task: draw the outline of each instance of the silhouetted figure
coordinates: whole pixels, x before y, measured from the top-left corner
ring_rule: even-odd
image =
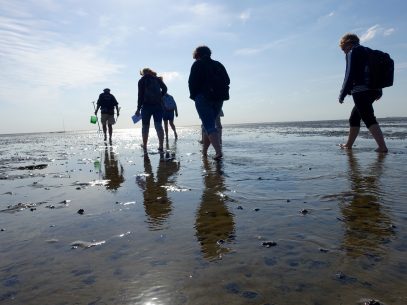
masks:
[[[189,84],[190,98],[195,101],[195,106],[201,120],[204,129],[203,144],[202,152],[203,156],[207,156],[208,149],[211,144],[215,150],[215,154],[214,159],[219,161],[222,157],[222,149],[219,134],[215,122],[222,108],[224,100],[229,99],[229,89],[230,79],[224,66],[219,62],[211,59],[211,50],[206,46],[198,46],[193,53],[194,62],[191,68],[188,82]]]
[[[139,72],[142,76],[138,83],[138,104],[136,112],[136,115],[139,116],[141,110],[142,122],[142,129],[143,149],[145,154],[147,154],[147,146],[150,124],[151,116],[153,116],[154,124],[157,134],[159,142],[159,151],[163,151],[164,132],[162,124],[163,116],[162,96],[167,93],[167,88],[161,77],[157,77],[157,73],[149,68],[145,68]]]
[[[109,139],[110,143],[112,141],[112,137],[113,129],[112,125],[114,125],[116,121],[114,117],[114,108],[116,108],[117,117],[119,113],[118,103],[115,97],[110,93],[110,89],[106,88],[99,96],[97,103],[97,107],[95,111],[96,116],[100,107],[101,111],[101,121],[103,129],[104,135],[104,141],[108,140],[107,139],[107,126],[108,124]]]
[[[202,253],[205,258],[210,260],[217,259],[229,251],[225,244],[234,238],[235,230],[233,216],[229,211],[226,205],[226,201],[224,193],[226,189],[222,172],[221,163],[210,164],[206,158],[203,159],[204,178],[204,188],[199,209],[196,214],[196,221],[195,225],[197,238],[200,243]]]
[[[360,45],[358,36],[354,34],[345,34],[340,41],[340,47],[346,55],[346,68],[345,77],[339,97],[339,103],[343,103],[346,95],[351,94],[354,101],[354,106],[349,119],[350,128],[347,143],[339,145],[345,149],[351,149],[359,133],[361,119],[363,121],[375,140],[378,146],[375,152],[380,152],[384,153],[388,151],[382,132],[374,114],[373,103],[381,98],[382,94],[382,89],[369,89],[369,72],[367,68],[366,70],[368,57],[366,48]]]
[[[166,141],[168,142],[168,124],[169,124],[174,133],[174,136],[176,140],[178,137],[176,130],[176,128],[174,122],[174,113],[177,118],[178,116],[178,109],[175,101],[173,97],[167,93],[167,94],[164,95],[163,99],[164,113],[163,111],[164,128]]]

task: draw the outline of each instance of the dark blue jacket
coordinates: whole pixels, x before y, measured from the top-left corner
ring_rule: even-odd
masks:
[[[340,94],[339,99],[342,100],[348,95],[352,93],[352,90],[358,87],[362,90],[357,91],[364,91],[368,90],[369,78],[368,68],[367,63],[367,53],[366,48],[360,45],[355,45],[346,55],[346,69],[345,76]]]
[[[209,56],[204,56],[204,57],[195,61],[191,67],[191,69],[188,82],[190,94],[190,97],[193,101],[197,95],[201,94],[205,96],[206,98],[210,99],[211,94],[209,93],[210,83],[209,78],[211,66],[214,62],[221,67],[222,70],[227,79],[227,83],[229,84],[230,80],[226,70],[220,62],[212,60]]]

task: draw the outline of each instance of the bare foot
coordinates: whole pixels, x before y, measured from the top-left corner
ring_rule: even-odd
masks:
[[[220,161],[223,157],[223,155],[221,154],[220,155],[216,155],[212,158],[216,161]]]
[[[344,144],[339,144],[340,148],[343,149],[352,149],[351,145],[350,148],[348,145]]]
[[[375,150],[375,151],[379,153],[387,153],[388,151],[387,147],[383,148],[380,148],[380,147]]]

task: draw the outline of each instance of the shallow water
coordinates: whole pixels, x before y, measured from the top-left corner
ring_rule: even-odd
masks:
[[[362,133],[353,152],[340,151],[336,145],[346,138],[346,121],[237,125],[224,127],[224,160],[220,163],[200,158],[199,128],[179,128],[179,141],[170,139],[165,156],[156,153],[157,141],[152,130],[149,158],[143,158],[139,129],[116,131],[112,145],[105,145],[95,132],[85,132],[0,136],[0,304],[248,304],[362,304],[365,300],[377,299],[383,304],[406,304],[407,244],[406,224],[407,209],[404,203],[407,193],[404,176],[407,168],[406,119],[380,120],[391,152],[386,155],[374,154],[375,143],[366,132]],[[277,244],[268,248],[261,244],[272,240]]]

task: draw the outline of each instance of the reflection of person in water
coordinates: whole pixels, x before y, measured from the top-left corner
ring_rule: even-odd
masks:
[[[196,215],[196,223],[195,225],[197,238],[201,245],[201,250],[205,258],[210,259],[215,259],[219,258],[230,250],[223,245],[226,242],[234,239],[234,222],[232,213],[230,213],[225,203],[226,199],[224,192],[226,188],[224,184],[224,178],[222,175],[222,163],[218,163],[210,164],[208,160],[203,158],[204,176],[204,188],[202,196],[201,203]]]
[[[147,154],[144,158],[144,177],[138,176],[136,180],[137,183],[143,191],[144,203],[145,211],[148,217],[148,222],[151,230],[160,230],[171,212],[171,201],[168,197],[166,187],[169,182],[174,183],[168,179],[175,174],[179,169],[179,163],[177,160],[169,159],[160,159],[157,170],[156,177],[154,177],[150,160]]]
[[[357,256],[369,254],[372,255],[379,255],[384,251],[380,246],[388,241],[389,237],[393,234],[391,220],[383,208],[380,203],[382,193],[380,189],[380,177],[382,172],[382,168],[386,154],[377,154],[377,161],[369,167],[369,172],[364,174],[360,167],[357,160],[352,151],[348,151],[349,170],[352,190],[352,198],[350,203],[345,203],[341,210],[346,227],[343,245],[349,256]]]
[[[107,184],[106,185],[106,189],[111,190],[117,190],[121,185],[124,181],[123,171],[123,167],[120,163],[120,167],[115,153],[112,146],[109,146],[105,145],[105,154],[104,163],[105,171],[103,179],[109,180]]]

